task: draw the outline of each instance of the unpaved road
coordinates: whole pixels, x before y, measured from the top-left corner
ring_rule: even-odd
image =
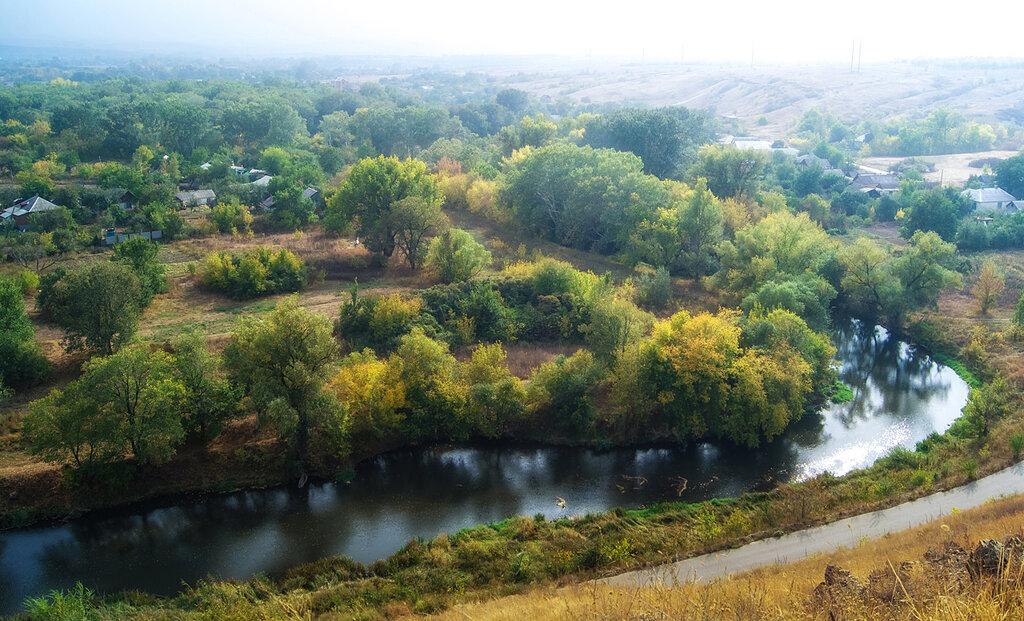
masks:
[[[1024,464],[1020,463],[961,487],[928,496],[890,508],[845,519],[822,526],[796,532],[776,538],[758,541],[736,549],[695,557],[678,562],[610,577],[598,581],[613,586],[656,586],[711,580],[769,565],[795,562],[819,553],[831,552],[838,548],[855,546],[864,538],[874,538],[920,525],[948,514],[954,509],[968,509],[981,505],[990,499],[1024,493]]]

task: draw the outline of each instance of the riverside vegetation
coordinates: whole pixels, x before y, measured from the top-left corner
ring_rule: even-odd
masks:
[[[526,517],[417,542],[369,567],[337,558],[242,583],[202,583],[169,600],[143,594],[55,595],[33,609],[41,618],[64,597],[87,601],[86,616],[281,617],[334,613],[355,618],[375,618],[398,606],[428,613],[461,601],[520,591],[531,585],[668,560],[894,502],[987,473],[1020,456],[1022,426],[1015,340],[981,330],[966,335],[927,317],[975,269],[954,244],[970,208],[956,193],[908,182],[895,196],[876,199],[842,189],[837,178],[798,170],[784,158],[710,145],[711,115],[679,108],[565,115],[557,124],[544,116],[544,105],[501,91],[489,102],[447,108],[412,99],[400,89],[365,86],[357,93],[230,83],[188,87],[188,99],[161,82],[144,82],[141,95],[159,105],[143,106],[116,83],[56,84],[7,87],[2,148],[22,192],[40,192],[70,207],[32,219],[28,232],[3,229],[4,276],[0,380],[17,391],[5,412],[4,450],[22,465],[42,460],[63,467],[48,497],[22,506],[17,485],[41,480],[12,467],[1,515],[8,526],[60,514],[90,495],[110,504],[139,497],[131,484],[159,472],[184,481],[176,490],[200,488],[175,467],[180,454],[209,455],[226,431],[248,426],[255,439],[204,470],[215,480],[243,458],[252,483],[283,482],[305,475],[334,476],[357,460],[400,445],[472,439],[533,440],[598,446],[717,438],[751,448],[769,440],[838,391],[827,330],[836,311],[878,320],[938,354],[957,359],[976,381],[963,417],[949,430],[841,478],[828,475],[737,498],[551,521]],[[296,290],[214,336],[194,329],[146,341],[138,336],[156,305],[171,295],[248,298]],[[161,261],[157,247],[143,238],[120,243],[109,256],[91,248],[99,228],[119,223],[129,230],[163,229],[172,252],[222,240],[231,250],[202,253],[199,264]],[[206,213],[172,209],[171,192],[182,177],[215,186],[222,203]],[[514,374],[506,359],[511,344],[569,349]],[[323,283],[347,293],[328,317],[301,304]],[[80,181],[131,190],[142,206],[129,214]],[[273,174],[267,189],[241,181],[228,165],[236,158]],[[35,328],[59,331],[69,359],[34,344]],[[849,166],[851,155],[821,136],[813,149]],[[904,240],[895,245],[855,230],[891,230],[899,219]],[[260,233],[295,232],[272,237],[288,249],[255,248]],[[306,185],[323,186],[326,199],[319,209],[302,191]],[[253,217],[245,205],[273,198],[273,211]],[[29,321],[22,295],[36,293],[37,313]],[[47,385],[48,358],[58,362],[59,381]],[[383,274],[388,287],[358,285]],[[637,141],[638,129],[668,128]],[[81,162],[111,155],[122,163]],[[312,253],[313,242],[336,250]],[[1000,312],[998,295],[985,309]]]

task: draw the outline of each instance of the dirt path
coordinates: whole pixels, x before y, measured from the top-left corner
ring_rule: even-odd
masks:
[[[736,549],[695,557],[678,562],[618,575],[600,580],[604,584],[630,587],[664,585],[711,580],[769,565],[786,564],[843,547],[852,547],[864,540],[903,530],[929,522],[953,511],[976,507],[993,498],[1024,493],[1024,463],[1020,463],[961,487],[928,496],[890,508],[845,519],[822,526],[752,543]]]

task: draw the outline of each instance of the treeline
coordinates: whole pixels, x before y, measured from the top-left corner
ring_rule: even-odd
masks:
[[[295,463],[320,470],[340,464],[353,454],[402,443],[479,438],[540,438],[607,443],[676,439],[721,438],[752,447],[772,438],[833,390],[832,349],[826,337],[811,330],[802,319],[785,310],[695,316],[680,313],[656,325],[652,336],[647,336],[654,318],[634,304],[635,291],[547,258],[513,265],[497,277],[436,286],[411,297],[361,297],[355,290],[333,326],[323,317],[298,308],[291,298],[263,317],[244,318],[219,357],[207,351],[200,336],[194,335],[157,347],[129,339],[129,330],[68,346],[89,346],[100,355],[87,364],[80,379],[32,404],[23,429],[29,449],[43,458],[60,463],[71,461],[87,475],[129,458],[142,465],[167,461],[184,441],[208,441],[229,418],[257,412],[261,426],[282,436]],[[503,345],[520,339],[586,345],[571,357],[561,356],[534,369],[526,381],[508,371]],[[645,407],[646,419],[638,418],[638,395],[661,395],[658,407]],[[471,351],[463,362],[454,357],[451,346]],[[111,271],[113,263],[91,268]],[[679,401],[662,398],[672,392]]]
[[[791,142],[798,148],[809,150],[839,166],[836,156],[840,154],[866,156],[917,156],[984,151],[1020,143],[1023,136],[1019,125],[1011,123],[988,123],[967,120],[962,114],[939,106],[922,119],[894,118],[884,120],[868,118],[856,123],[845,122],[829,112],[816,109],[809,110],[800,121]]]

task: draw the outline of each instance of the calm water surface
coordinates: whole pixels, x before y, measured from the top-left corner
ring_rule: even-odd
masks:
[[[932,432],[945,430],[966,402],[968,386],[951,371],[879,328],[865,328],[852,324],[836,332],[841,379],[855,391],[855,399],[805,418],[774,442],[755,451],[708,443],[688,447],[600,451],[561,448],[441,447],[395,452],[360,464],[352,484],[316,484],[304,490],[276,489],[238,493],[89,515],[70,524],[0,533],[0,615],[19,611],[23,599],[80,582],[103,593],[135,588],[168,595],[202,577],[246,578],[257,572],[274,572],[326,556],[342,554],[367,563],[389,555],[413,537],[427,537],[521,514],[560,517],[678,499],[689,501],[734,496],[773,479],[796,480],[825,471],[840,474],[869,464],[896,446],[911,447]],[[565,510],[555,505],[556,496],[566,499]]]

